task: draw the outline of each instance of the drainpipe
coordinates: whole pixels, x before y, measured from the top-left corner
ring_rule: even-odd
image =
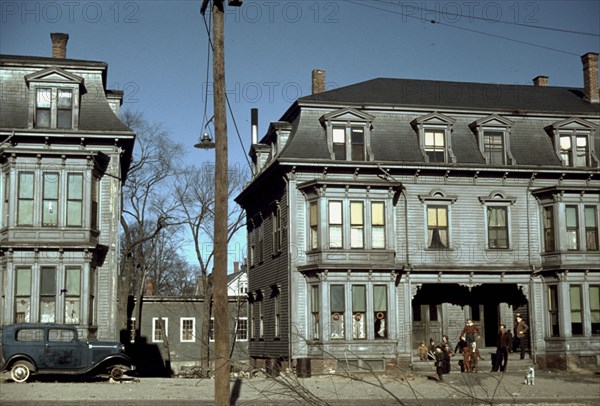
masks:
[[[535,267],[532,263],[531,242],[530,213],[529,200],[531,188],[537,173],[533,172],[527,186],[526,195],[527,232],[528,248],[527,247],[528,257],[528,266],[532,273],[529,279],[529,299],[530,309],[535,309],[535,296],[533,293],[533,275],[535,272]],[[536,338],[533,333],[537,331],[537,323],[534,316],[529,318],[530,330],[530,338],[531,354],[534,365],[537,365],[536,354]],[[532,324],[535,324],[535,329],[533,328]]]

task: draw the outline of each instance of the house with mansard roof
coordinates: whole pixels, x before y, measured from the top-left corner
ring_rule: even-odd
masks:
[[[495,347],[499,324],[513,325],[516,312],[531,326],[525,341],[529,358],[540,367],[570,368],[600,365],[600,254],[598,238],[600,219],[600,100],[598,86],[598,53],[583,55],[583,88],[551,87],[546,76],[535,77],[533,85],[507,85],[382,78],[325,91],[325,71],[313,70],[313,93],[294,102],[278,121],[272,122],[260,141],[256,125],[252,130],[253,179],[235,200],[246,210],[248,243],[249,355],[257,364],[271,362],[293,366],[301,374],[364,370],[387,371],[411,365],[417,358],[416,350],[420,342],[446,335],[456,344],[467,319],[472,319],[480,329],[479,347]]]
[[[120,336],[116,326],[117,302],[117,276],[120,242],[121,189],[130,164],[135,135],[118,117],[124,92],[107,89],[108,66],[105,62],[71,59],[66,58],[67,34],[53,33],[52,37],[52,57],[0,55],[0,88],[2,101],[0,111],[0,160],[2,167],[0,183],[0,284],[2,291],[0,302],[0,326],[20,322],[54,322],[76,325],[83,337],[114,341]]]

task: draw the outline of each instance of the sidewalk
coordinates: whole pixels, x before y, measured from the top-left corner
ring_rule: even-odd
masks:
[[[240,380],[231,383],[232,399],[237,405],[254,404],[341,405],[382,405],[407,403],[414,404],[547,404],[600,405],[600,375],[591,373],[569,373],[549,371],[537,371],[535,386],[524,385],[524,376],[521,372],[493,373],[482,372],[468,373],[452,372],[444,377],[443,384],[434,380],[435,373],[420,372],[407,374],[404,378],[381,377],[379,382],[373,375],[353,380],[338,376],[318,376],[302,379],[283,374],[276,379],[264,377]],[[105,380],[90,382],[57,382],[47,379],[25,384],[12,383],[5,374],[0,382],[0,404],[19,404],[65,402],[92,404],[97,401],[132,405],[159,404],[161,400],[171,404],[183,404],[193,400],[199,404],[211,404],[213,399],[214,380],[147,378],[115,384]]]

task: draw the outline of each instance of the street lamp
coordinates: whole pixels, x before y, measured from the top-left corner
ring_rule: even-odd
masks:
[[[194,145],[195,148],[202,149],[211,149],[215,148],[215,144],[212,140],[208,133],[205,132],[201,138],[200,137],[199,142]]]

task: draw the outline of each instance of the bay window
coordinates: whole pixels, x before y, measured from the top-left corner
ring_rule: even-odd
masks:
[[[328,244],[329,248],[336,248],[340,249],[343,248],[343,222],[342,201],[329,201],[329,208],[328,212],[329,222],[329,240]]]
[[[345,339],[344,328],[345,300],[345,285],[330,285],[330,312],[331,316],[330,325],[330,335],[331,339]]]

